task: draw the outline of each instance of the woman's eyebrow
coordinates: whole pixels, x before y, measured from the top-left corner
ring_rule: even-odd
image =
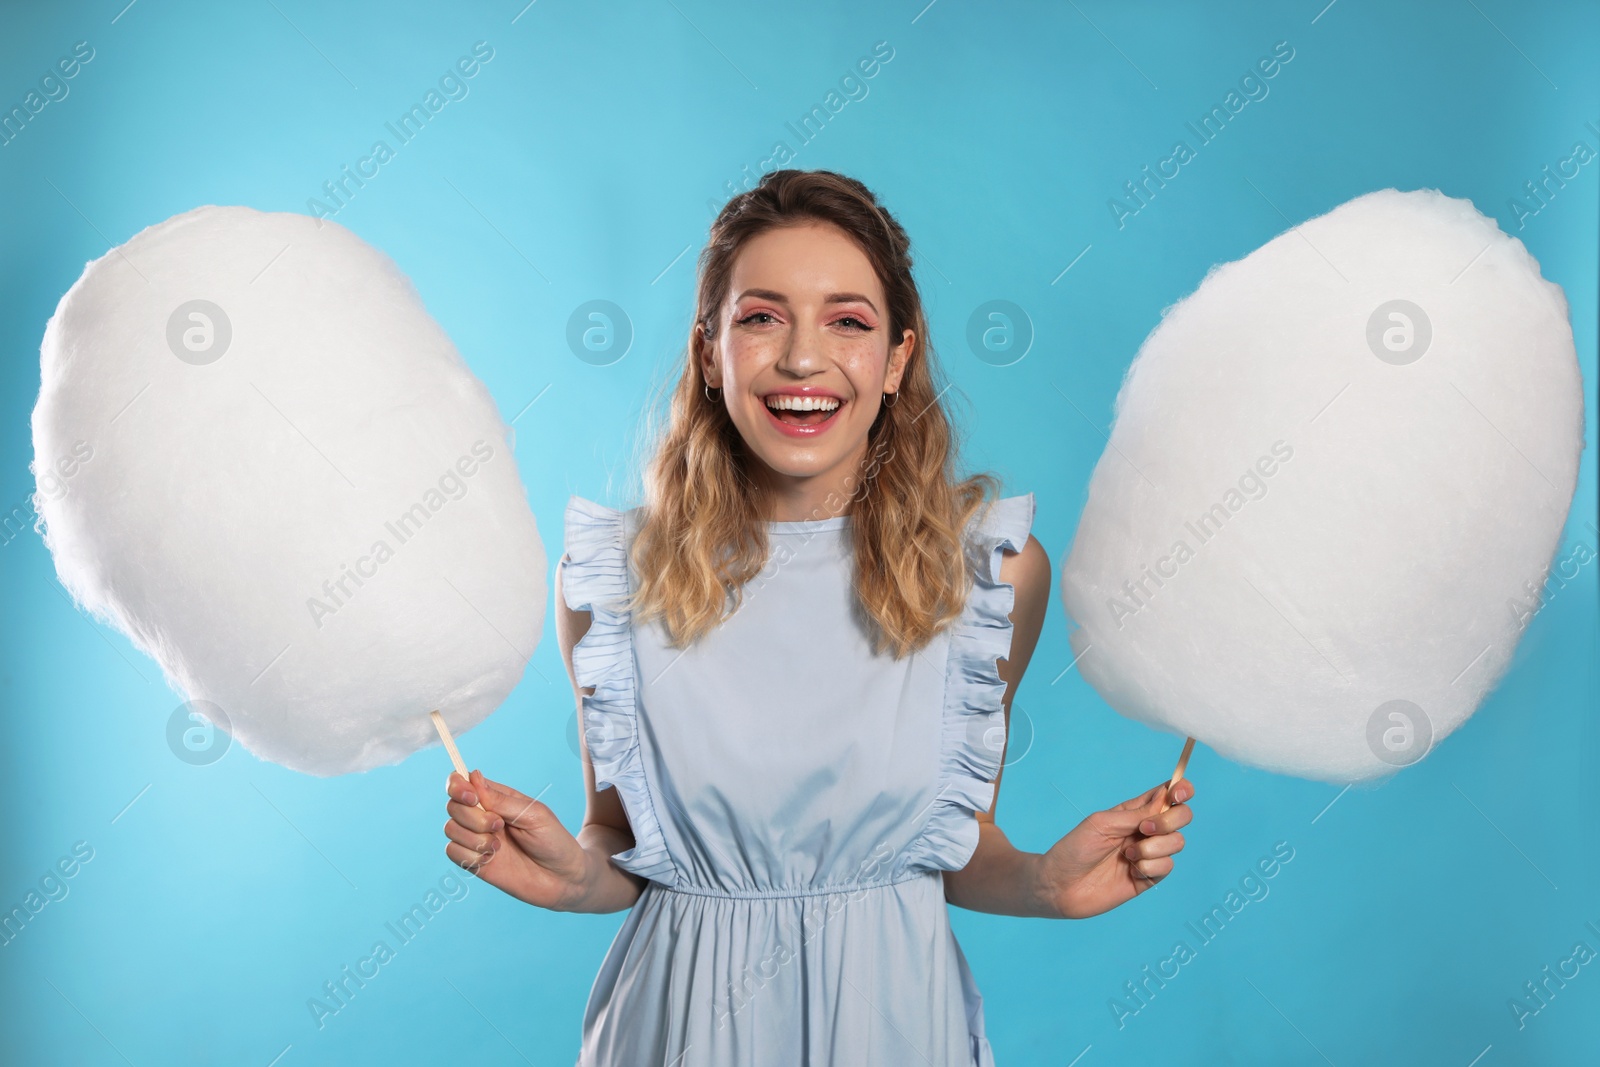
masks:
[[[831,294],[825,298],[824,302],[830,304],[856,302],[864,303],[876,313],[878,310],[873,302],[862,294],[843,292]],[[741,293],[735,300],[742,300],[748,297],[755,297],[781,303],[787,303],[788,299],[785,295],[776,291],[758,288],[750,288]]]

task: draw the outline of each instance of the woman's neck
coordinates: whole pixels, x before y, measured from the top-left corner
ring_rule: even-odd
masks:
[[[850,514],[865,489],[871,473],[865,469],[858,456],[840,463],[830,470],[807,476],[795,476],[776,471],[757,461],[753,478],[761,488],[764,499],[763,518],[768,521],[785,522],[825,519]],[[865,444],[858,453],[866,453]]]

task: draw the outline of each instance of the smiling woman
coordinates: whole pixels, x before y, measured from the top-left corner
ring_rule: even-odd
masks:
[[[1032,535],[1033,494],[991,499],[994,475],[955,476],[955,452],[905,233],[862,184],[833,172],[778,171],[722,209],[700,261],[698,307],[666,428],[645,475],[646,502],[624,511],[573,496],[566,511],[566,553],[557,569],[557,632],[580,710],[588,809],[579,834],[568,834],[547,806],[475,773],[450,778],[449,857],[517,898],[550,909],[605,912],[631,908],[592,987],[582,1029],[581,1065],[846,1065],[904,1062],[993,1067],[979,988],[950,926],[948,904],[1016,916],[1087,917],[1126,901],[1170,871],[1193,786],[1161,787],[1087,820],[1044,855],[1017,851],[993,822],[1011,701],[1038,639],[1051,582],[1048,553]]]
[[[660,617],[677,642],[688,644],[719,623],[732,596],[764,566],[768,550],[760,520],[793,521],[853,513],[857,595],[874,624],[873,643],[902,655],[919,648],[960,613],[967,589],[960,533],[999,483],[987,473],[956,481],[954,443],[920,298],[911,271],[910,239],[860,182],[829,172],[779,171],[725,207],[701,256],[697,311],[684,372],[672,397],[670,423],[645,477],[650,506],[633,555],[642,578],[635,605],[642,621]],[[870,458],[888,453],[869,485],[858,476]]]

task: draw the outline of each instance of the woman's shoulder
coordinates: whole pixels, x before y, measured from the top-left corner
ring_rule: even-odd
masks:
[[[1032,532],[1036,513],[1036,496],[1031,492],[1002,497],[989,503],[975,514],[969,528],[970,557],[980,582],[996,586],[1008,586],[1018,591],[1019,599],[1036,600],[1047,594],[1051,579],[1051,562],[1047,550]]]
[[[557,568],[566,609],[576,612],[588,612],[597,603],[609,605],[623,600],[628,595],[628,547],[643,512],[642,507],[616,508],[573,494],[569,499],[564,512],[564,550]]]
[[[1032,542],[1036,544],[1031,534],[1036,512],[1036,499],[1032,492],[997,498],[980,506],[969,520],[967,532],[968,540],[981,561],[985,559],[998,566],[1001,552],[1020,553]]]
[[[565,523],[570,527],[574,525],[591,526],[620,525],[623,521],[643,514],[643,506],[619,508],[608,505],[574,494],[569,496],[565,511]]]
[[[628,536],[637,531],[645,513],[643,505],[627,508],[619,508],[600,503],[578,495],[570,495],[564,513],[564,535],[569,554],[574,543],[590,550],[606,547],[615,547],[613,542],[625,541]]]
[[[1040,585],[1028,568],[1043,560],[1048,583],[1048,559],[1031,533],[1035,510],[1034,494],[1024,493],[986,502],[968,519],[966,546],[973,581],[965,607],[952,628],[945,686],[943,748],[939,795],[924,829],[906,852],[908,866],[958,870],[966,866],[977,847],[981,817],[991,809],[1004,746],[994,743],[1006,730],[1005,697],[1010,678],[1024,665],[1040,631],[1043,612]],[[1002,659],[1008,664],[1005,676],[998,665]]]

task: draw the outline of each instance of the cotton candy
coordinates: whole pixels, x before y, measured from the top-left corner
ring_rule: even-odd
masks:
[[[1157,728],[1197,739],[1229,758],[1268,770],[1338,783],[1369,779],[1417,761],[1466,720],[1500,679],[1534,610],[1573,498],[1583,440],[1583,390],[1564,295],[1522,246],[1462,198],[1389,189],[1359,197],[1284,233],[1241,260],[1213,267],[1193,294],[1171,307],[1145,341],[1116,398],[1114,427],[1095,471],[1060,583],[1079,671],[1116,711]]]
[[[158,663],[175,692],[220,706],[232,736],[255,755],[316,776],[393,764],[438,738],[427,712],[436,708],[458,733],[485,719],[517,685],[544,625],[546,559],[503,422],[492,400],[392,261],[338,224],[238,207],[202,207],[149,228],[91,264],[62,299],[42,340],[40,396],[32,417],[39,526],[61,582],[80,606],[118,629]]]

